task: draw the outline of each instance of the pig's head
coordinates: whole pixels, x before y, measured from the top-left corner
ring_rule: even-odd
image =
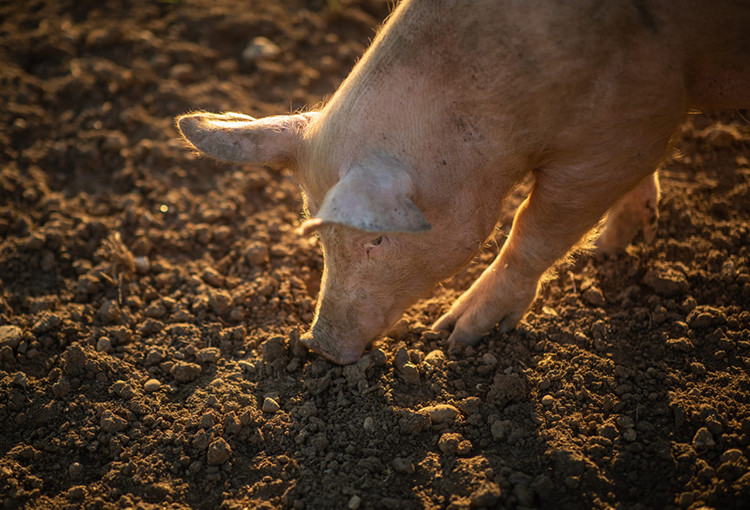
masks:
[[[454,273],[474,256],[482,244],[474,241],[467,243],[455,238],[458,229],[442,220],[450,216],[445,210],[426,209],[416,174],[398,158],[384,152],[365,153],[331,156],[337,152],[322,146],[315,125],[321,114],[312,113],[256,119],[235,113],[221,114],[196,113],[178,117],[177,122],[181,133],[197,149],[217,159],[231,162],[291,168],[301,185],[309,218],[300,228],[302,234],[318,233],[324,251],[325,265],[314,321],[310,331],[301,338],[308,348],[339,364],[356,362],[372,340],[390,328],[407,308],[439,282]],[[453,243],[446,245],[447,231],[453,231]],[[427,217],[438,222],[432,226]]]

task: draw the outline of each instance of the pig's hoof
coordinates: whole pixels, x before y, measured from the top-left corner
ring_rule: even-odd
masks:
[[[523,311],[519,312],[511,313],[499,319],[494,318],[482,317],[475,313],[466,310],[457,318],[458,311],[450,311],[439,318],[432,326],[432,330],[453,330],[448,340],[451,342],[460,342],[474,346],[496,326],[499,333],[503,334],[512,330],[523,316]]]
[[[453,331],[449,337],[449,342],[460,342],[469,345],[476,345],[481,339],[484,336],[485,332],[480,332],[472,331],[464,327],[457,323],[457,320],[450,311],[442,316],[432,325],[431,329],[438,331],[443,330],[449,331],[453,327]]]
[[[448,331],[452,328],[456,321],[451,312],[447,312],[439,318],[432,324],[431,329],[435,331],[439,331],[443,330]]]

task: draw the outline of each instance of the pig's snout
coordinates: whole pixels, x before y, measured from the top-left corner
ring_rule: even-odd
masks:
[[[333,327],[330,322],[320,315],[313,325],[310,331],[302,335],[301,339],[301,343],[314,352],[335,363],[342,365],[351,364],[357,362],[364,352],[364,346],[360,348],[359,344],[356,340],[350,341],[346,339],[339,338],[334,334]]]

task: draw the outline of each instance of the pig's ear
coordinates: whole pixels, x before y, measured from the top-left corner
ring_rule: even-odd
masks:
[[[236,163],[251,163],[261,165],[281,166],[287,163],[295,157],[305,128],[318,114],[313,112],[301,114],[269,117],[257,120],[251,117],[236,113],[213,114],[209,113],[196,113],[180,116],[176,120],[179,131],[186,140],[198,150],[221,161]]]
[[[412,180],[399,164],[390,159],[381,158],[365,165],[355,167],[348,171],[328,192],[316,216],[305,222],[300,228],[300,232],[306,235],[324,225],[338,224],[369,232],[388,232],[417,233],[431,230],[431,225],[420,210],[409,197],[412,193]]]

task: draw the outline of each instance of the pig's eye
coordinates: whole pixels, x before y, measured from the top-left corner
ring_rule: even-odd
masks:
[[[364,246],[368,254],[370,250],[377,246],[381,244],[383,240],[383,237],[381,236],[366,242]]]

